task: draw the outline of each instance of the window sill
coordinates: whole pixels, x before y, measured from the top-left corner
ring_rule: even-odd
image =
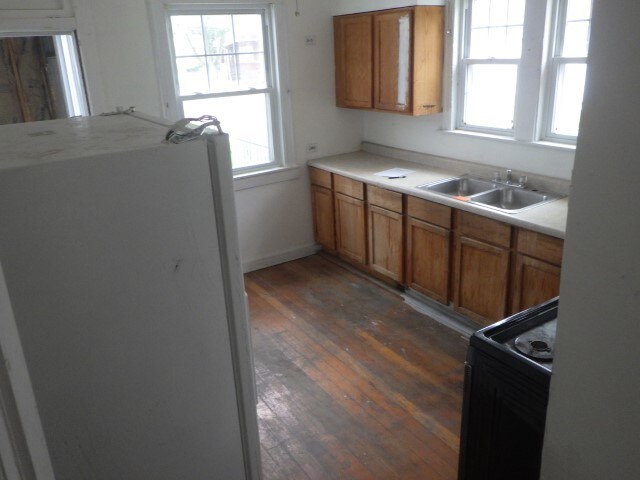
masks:
[[[462,130],[443,130],[442,132],[446,134],[455,135],[472,138],[478,138],[496,141],[529,147],[549,149],[570,152],[574,152],[576,147],[572,144],[568,144],[548,141],[540,141],[530,142],[517,140],[513,138],[498,135]]]
[[[234,176],[234,190],[236,191],[253,188],[275,183],[297,179],[300,175],[300,170],[298,166],[290,166],[288,167],[276,167],[268,169],[249,173],[239,174]]]

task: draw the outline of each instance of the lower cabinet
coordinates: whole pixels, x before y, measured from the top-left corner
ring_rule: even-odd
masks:
[[[374,205],[369,205],[368,211],[369,239],[369,268],[374,271],[386,277],[399,283],[403,282],[403,215]]]
[[[456,233],[453,275],[453,303],[456,310],[484,325],[490,324],[507,316],[508,312],[508,300],[510,277],[512,230],[508,224],[464,211],[456,210],[455,215],[454,229]]]
[[[487,325],[559,295],[563,240],[521,228],[515,228],[503,222],[420,198],[371,185],[312,167],[311,176],[315,239],[327,251],[380,278],[404,285],[445,305],[451,304],[455,310],[483,325]]]
[[[365,202],[356,198],[348,196],[344,194],[335,192],[336,247],[338,254],[345,259],[358,265],[363,266],[367,264],[366,243]]]
[[[512,299],[511,312],[515,313],[539,304],[544,301],[559,295],[560,280],[563,245],[563,240],[523,229],[519,229],[517,236],[514,274],[512,282]]]
[[[335,233],[334,200],[332,190],[315,185],[311,185],[312,197],[313,214],[314,228],[314,237],[317,243],[321,245],[325,251],[336,254]]]
[[[407,204],[406,245],[407,249],[406,268],[406,282],[407,286],[444,304],[448,304],[449,298],[451,247],[451,208],[419,198],[408,196]]]
[[[403,195],[397,192],[384,189],[371,185],[367,185],[368,221],[368,258],[371,271],[386,279],[402,284],[404,280],[404,268]]]
[[[460,235],[456,240],[454,270],[454,293],[453,298],[455,310],[485,325],[490,324],[507,316],[507,300],[509,283],[510,261],[510,250]]]

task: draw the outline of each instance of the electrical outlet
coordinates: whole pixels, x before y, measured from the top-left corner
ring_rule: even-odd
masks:
[[[318,153],[318,144],[316,143],[310,143],[306,145],[306,152],[309,154],[314,154]]]
[[[309,35],[305,36],[305,46],[315,46],[317,40],[315,35]]]

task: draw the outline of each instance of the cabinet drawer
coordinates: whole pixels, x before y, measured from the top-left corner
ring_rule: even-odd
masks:
[[[403,213],[402,204],[402,194],[370,185],[367,185],[367,193],[368,203],[394,212],[402,214]]]
[[[517,251],[531,257],[546,261],[555,265],[561,265],[562,260],[563,240],[553,237],[524,229],[519,229],[517,240]]]
[[[511,241],[511,227],[501,222],[460,210],[456,210],[456,229],[461,235],[505,247],[510,247]]]
[[[309,167],[310,173],[310,180],[311,184],[321,186],[330,189],[332,188],[332,181],[330,172],[313,167]]]
[[[339,175],[334,174],[334,188],[336,192],[361,200],[364,200],[364,183]]]
[[[450,207],[412,196],[407,196],[407,214],[411,217],[439,226],[447,229],[451,228],[451,209]]]

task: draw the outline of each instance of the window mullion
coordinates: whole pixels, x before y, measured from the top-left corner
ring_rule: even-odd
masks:
[[[540,102],[540,94],[542,85],[541,78],[541,70],[548,46],[545,42],[545,30],[550,14],[548,7],[549,2],[541,1],[526,1],[522,54],[518,74],[514,120],[514,138],[520,141],[533,142],[538,138],[539,112],[543,111]]]

